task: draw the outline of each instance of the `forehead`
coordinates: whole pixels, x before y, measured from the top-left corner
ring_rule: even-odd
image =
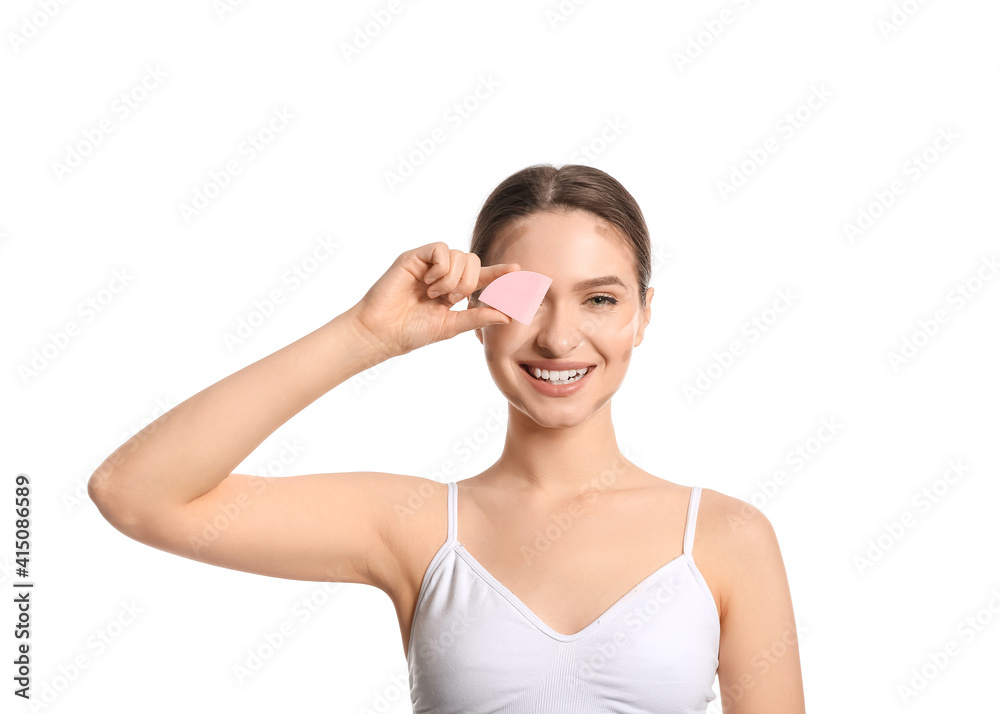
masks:
[[[553,278],[553,288],[598,275],[615,274],[628,284],[634,283],[633,258],[630,245],[606,221],[583,211],[572,211],[565,213],[536,213],[519,220],[498,237],[490,256],[491,263],[518,263],[522,269],[538,272]]]

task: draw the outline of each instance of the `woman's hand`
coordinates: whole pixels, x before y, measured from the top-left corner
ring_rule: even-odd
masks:
[[[453,305],[484,287],[501,275],[521,269],[517,263],[500,264],[482,267],[478,255],[449,248],[445,242],[435,242],[403,253],[350,311],[360,331],[371,339],[380,353],[390,356],[401,355],[428,344],[447,339],[471,329],[511,323],[510,316],[488,306],[451,311]]]

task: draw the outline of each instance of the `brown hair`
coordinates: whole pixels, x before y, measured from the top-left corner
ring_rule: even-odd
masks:
[[[489,253],[495,246],[501,234],[520,219],[539,212],[566,212],[576,210],[586,211],[610,225],[621,238],[631,245],[639,287],[639,296],[642,307],[646,306],[646,291],[651,275],[651,249],[648,229],[638,204],[630,193],[614,178],[605,172],[587,165],[567,164],[558,169],[550,164],[535,164],[510,175],[493,190],[480,211],[473,230],[470,251],[479,257],[482,265],[489,265]],[[471,295],[477,299],[480,290]]]

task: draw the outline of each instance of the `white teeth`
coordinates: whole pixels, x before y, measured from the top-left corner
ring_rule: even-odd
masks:
[[[530,372],[535,378],[543,380],[553,384],[564,384],[579,380],[587,372],[589,368],[585,368],[570,370],[552,371],[536,368],[529,368]]]

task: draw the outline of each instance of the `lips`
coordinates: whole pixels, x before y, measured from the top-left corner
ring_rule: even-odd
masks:
[[[548,397],[567,397],[573,394],[587,384],[596,370],[594,369],[588,369],[584,375],[575,381],[563,384],[553,384],[544,380],[536,379],[530,371],[527,364],[521,364],[521,369],[525,374],[525,378],[538,393]]]

